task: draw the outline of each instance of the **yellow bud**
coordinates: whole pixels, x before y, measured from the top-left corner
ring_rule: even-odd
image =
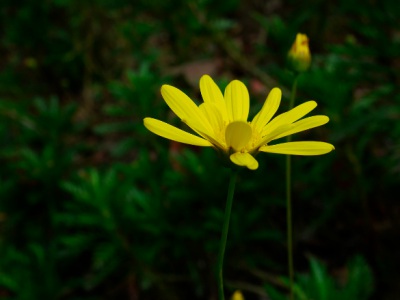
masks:
[[[309,42],[307,35],[299,33],[296,35],[296,39],[291,48],[288,54],[289,65],[291,69],[297,72],[303,72],[307,70],[310,66],[311,62],[311,55],[308,42]]]
[[[238,290],[236,291],[235,291],[231,298],[231,300],[244,300],[244,297],[242,293]]]

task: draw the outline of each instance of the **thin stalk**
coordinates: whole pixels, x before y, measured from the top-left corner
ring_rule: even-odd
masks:
[[[286,193],[287,215],[287,243],[288,251],[287,249],[288,261],[288,267],[289,275],[290,283],[289,281],[290,296],[289,300],[294,300],[294,274],[293,251],[293,243],[292,220],[292,216],[291,193],[291,155],[286,155]],[[293,83],[289,105],[289,111],[293,108],[295,100],[297,88],[297,82],[298,76],[296,75]],[[287,138],[287,142],[291,142],[291,134]]]
[[[219,300],[224,300],[223,275],[223,264],[226,245],[229,227],[230,218],[233,199],[236,181],[238,173],[237,171],[232,171],[229,184],[225,212],[223,225],[220,243],[218,258],[218,288]]]

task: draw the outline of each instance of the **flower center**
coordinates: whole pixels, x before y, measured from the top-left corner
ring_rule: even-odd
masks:
[[[232,148],[237,152],[241,151],[245,151],[245,148],[251,139],[252,137],[252,129],[250,125],[246,122],[242,121],[235,121],[228,124],[225,130],[225,141],[228,148]]]

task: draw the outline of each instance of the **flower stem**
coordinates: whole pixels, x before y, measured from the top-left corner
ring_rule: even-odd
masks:
[[[294,281],[293,246],[293,242],[292,221],[292,217],[291,194],[291,156],[287,154],[286,159],[286,193],[287,215],[287,243],[288,251],[287,249],[288,259],[288,267],[289,275],[290,283],[289,281],[290,296],[289,300],[294,300]],[[293,83],[290,100],[289,107],[289,111],[293,108],[295,100],[297,87],[297,82],[298,76],[296,76]],[[287,142],[291,142],[291,134],[287,138]]]
[[[296,97],[297,87],[298,75],[295,75],[295,76],[292,87],[290,98],[289,106],[289,110],[291,110],[294,106],[295,99]],[[289,136],[288,139],[291,139],[291,136]]]
[[[219,300],[224,300],[223,275],[223,264],[226,245],[229,227],[230,218],[233,199],[236,181],[238,173],[237,171],[232,171],[229,184],[225,211],[224,220],[221,237],[218,258],[218,288]]]

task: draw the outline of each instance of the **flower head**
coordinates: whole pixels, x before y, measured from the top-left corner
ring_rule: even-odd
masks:
[[[294,42],[288,54],[288,58],[289,64],[292,69],[297,72],[303,72],[307,70],[310,66],[311,62],[311,56],[309,46],[309,41],[308,36],[304,34],[298,33]]]
[[[292,142],[270,145],[271,141],[299,132],[323,125],[330,120],[327,116],[320,115],[301,119],[317,106],[316,101],[309,101],[273,118],[280,104],[281,98],[281,90],[277,88],[272,89],[259,113],[249,123],[248,119],[249,111],[249,94],[247,88],[241,81],[233,80],[227,86],[223,95],[221,91],[209,75],[203,75],[200,81],[200,89],[204,102],[198,106],[185,94],[177,88],[167,85],[162,86],[161,93],[167,104],[175,114],[195,132],[200,136],[197,136],[177,128],[157,119],[149,118],[144,118],[144,124],[147,129],[156,134],[165,138],[179,142],[199,146],[210,146],[221,152],[234,164],[254,170],[258,168],[258,161],[253,157],[260,152],[300,155],[318,155],[328,153],[334,149],[332,144],[314,141],[300,142]]]

